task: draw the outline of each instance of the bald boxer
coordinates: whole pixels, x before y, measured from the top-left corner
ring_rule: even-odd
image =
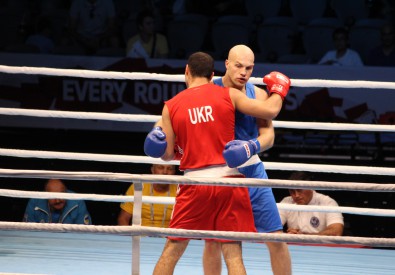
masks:
[[[267,179],[268,177],[263,164],[257,154],[272,147],[274,140],[274,129],[271,120],[267,120],[257,119],[251,116],[236,112],[235,140],[228,143],[225,148],[224,153],[225,159],[230,167],[238,167],[239,172],[249,178],[258,178]],[[222,86],[235,88],[249,97],[265,101],[268,97],[266,91],[248,82],[252,74],[254,66],[254,53],[250,48],[244,45],[235,45],[229,52],[228,57],[225,62],[226,71],[224,77],[213,80],[215,84]],[[255,226],[258,232],[269,233],[283,233],[283,228],[273,193],[271,188],[254,188],[248,187],[253,211]],[[291,274],[291,260],[287,245],[286,243],[278,242],[266,242],[270,255],[271,263],[273,274]],[[213,241],[206,242],[203,257],[203,262],[205,274],[221,274],[222,267],[220,243]],[[281,74],[276,73],[270,75],[274,78],[283,76]]]

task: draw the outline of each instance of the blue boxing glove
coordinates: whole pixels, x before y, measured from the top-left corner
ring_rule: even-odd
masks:
[[[238,167],[244,163],[254,155],[260,151],[260,144],[257,139],[253,139],[248,141],[240,140],[233,140],[227,143],[223,152],[223,155],[227,164],[231,168]]]
[[[165,152],[167,147],[166,134],[163,132],[161,127],[157,126],[152,129],[148,134],[145,140],[144,145],[144,151],[146,155],[151,157],[158,158],[162,156]]]

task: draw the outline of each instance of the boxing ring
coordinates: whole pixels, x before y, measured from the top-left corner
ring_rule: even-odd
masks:
[[[174,204],[174,198],[146,197],[141,195],[142,183],[165,183],[210,184],[231,186],[245,186],[283,188],[310,188],[318,190],[340,190],[370,192],[394,192],[395,184],[386,184],[351,182],[295,181],[272,179],[264,180],[260,179],[212,178],[194,178],[182,176],[168,176],[99,172],[81,172],[37,170],[4,169],[0,169],[0,178],[55,178],[86,181],[90,180],[132,182],[135,187],[135,196],[57,193],[36,192],[5,189],[0,189],[0,196],[20,198],[57,198],[117,202],[134,201],[133,226],[112,226],[0,222],[0,274],[151,274],[163,248],[166,236],[179,236],[193,238],[217,238],[243,241],[243,257],[248,274],[271,274],[270,260],[266,245],[257,242],[272,241],[281,241],[288,242],[292,260],[293,274],[394,274],[395,239],[391,238],[338,237],[324,236],[204,231],[158,228],[140,226],[141,210],[141,202]],[[122,79],[155,79],[161,81],[184,81],[184,75],[166,75],[143,73],[128,73],[0,66],[0,72],[15,74],[36,74],[93,78]],[[134,156],[64,152],[57,152],[0,148],[0,156],[27,158],[60,159],[88,161],[135,163],[165,163],[161,160],[142,156]],[[0,108],[0,115],[6,115],[99,120],[152,123],[158,120],[159,116],[147,115],[135,115]],[[305,171],[350,174],[395,176],[395,168],[381,167],[335,165],[322,165],[295,163],[264,162],[267,170]],[[275,128],[386,132],[395,132],[395,125],[378,125],[273,121]],[[395,89],[395,83],[358,81],[300,80],[292,79],[292,86],[315,87],[379,88],[388,89]],[[339,212],[357,215],[365,215],[395,217],[395,210],[366,208],[283,205],[279,204],[279,208],[289,210]],[[192,240],[176,268],[175,274],[202,274],[201,260],[203,248],[203,240]],[[260,79],[251,78],[252,83],[261,84]],[[171,164],[179,164],[172,160]]]

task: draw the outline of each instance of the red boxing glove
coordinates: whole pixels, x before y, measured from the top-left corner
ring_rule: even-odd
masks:
[[[287,95],[291,82],[289,78],[283,74],[278,72],[271,72],[271,73],[264,76],[263,81],[267,86],[270,96],[272,93],[276,93],[280,95],[283,100]]]

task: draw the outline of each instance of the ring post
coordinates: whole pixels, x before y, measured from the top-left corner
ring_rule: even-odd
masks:
[[[142,182],[141,180],[139,181],[133,182],[134,188],[134,204],[133,211],[132,226],[136,226],[134,225],[140,226],[141,224],[142,197]],[[137,235],[133,235],[132,238],[132,275],[140,275],[140,242],[141,236]]]

